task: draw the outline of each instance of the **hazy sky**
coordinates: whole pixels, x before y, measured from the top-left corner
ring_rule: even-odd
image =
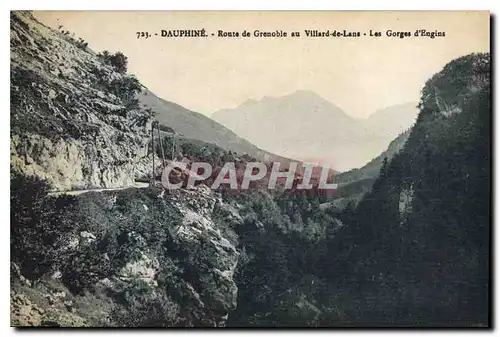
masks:
[[[124,12],[75,12],[34,12],[43,23],[55,27],[60,25],[88,41],[91,48],[97,52],[104,50],[121,51],[129,57],[129,72],[137,75],[141,82],[160,97],[175,102],[195,111],[209,115],[219,109],[236,107],[248,99],[260,99],[264,96],[282,96],[298,90],[313,90],[355,117],[366,117],[378,109],[395,104],[418,101],[421,88],[426,80],[454,58],[473,52],[489,52],[489,12],[243,12]],[[212,37],[219,29],[227,31],[269,31],[282,30],[288,32],[297,31],[301,33],[300,38],[222,38]],[[209,38],[161,38],[137,39],[137,31],[159,32],[164,29],[207,29]],[[307,38],[304,33],[305,29],[361,31],[361,38]],[[384,33],[389,29],[396,31],[408,31],[412,33],[417,29],[445,31],[446,36],[438,38],[389,38]],[[362,36],[371,30],[383,32],[379,39]]]

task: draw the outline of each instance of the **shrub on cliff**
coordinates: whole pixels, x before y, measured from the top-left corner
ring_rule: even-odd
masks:
[[[131,75],[132,76],[125,76],[119,79],[114,80],[110,85],[113,91],[116,95],[121,98],[124,105],[128,107],[138,107],[138,100],[137,95],[142,92],[142,88],[140,82],[136,77]]]
[[[105,68],[94,67],[90,70],[95,76],[95,81],[94,86],[99,90],[109,92],[121,99],[123,105],[129,109],[138,108],[138,96],[142,91],[142,86],[137,78],[133,75],[128,75],[116,77],[111,77],[109,73]],[[145,110],[147,116],[151,116],[153,111]]]
[[[118,51],[114,54],[111,54],[106,50],[101,53],[98,54],[98,56],[103,62],[104,63],[111,66],[115,68],[116,71],[124,75],[127,71],[128,62],[128,58],[123,53]]]
[[[144,294],[139,293],[134,295],[128,295],[126,306],[117,305],[111,313],[111,318],[114,325],[120,327],[172,327],[178,322],[179,312],[179,306],[171,300],[167,295],[158,293]]]
[[[85,51],[88,47],[88,42],[81,38],[78,38],[80,39],[74,41],[75,46],[76,46],[81,49]]]
[[[23,175],[14,171],[11,175],[11,194],[10,198],[11,208],[11,259],[19,265],[23,274],[29,278],[36,278],[41,276],[52,268],[66,263],[67,255],[62,252],[67,245],[74,228],[74,220],[70,214],[74,214],[74,198],[70,196],[55,198],[46,197],[51,187],[44,181],[37,177]]]

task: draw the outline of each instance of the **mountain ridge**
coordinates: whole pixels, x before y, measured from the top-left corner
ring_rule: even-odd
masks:
[[[210,118],[204,115],[186,108],[181,105],[159,97],[147,89],[138,97],[141,103],[154,111],[155,115],[155,119],[164,125],[172,128],[183,137],[198,140],[217,145],[226,150],[236,152],[240,154],[247,154],[255,158],[266,162],[270,161],[289,162],[290,159],[270,153],[259,148],[248,141],[239,137],[237,134]]]
[[[440,326],[487,326],[489,321],[488,294],[490,273],[488,259],[490,228],[491,129],[490,54],[478,53],[454,59],[426,82],[422,91],[418,118],[401,150],[389,161],[385,161],[372,188],[355,207],[345,212],[346,225],[334,240],[337,256],[343,256],[336,260],[330,272],[342,275],[344,285],[352,289],[351,295],[364,291],[358,304],[365,309],[360,315],[372,324],[381,325],[396,321],[401,325]],[[400,309],[412,307],[407,312]]]
[[[27,12],[11,12],[11,53],[10,298],[12,326],[80,327],[393,327],[490,327],[490,309],[491,163],[491,70],[489,54],[472,54],[452,61],[426,82],[422,92],[417,120],[409,132],[392,142],[385,153],[394,152],[391,160],[376,158],[346,180],[357,179],[379,171],[369,192],[356,204],[344,208],[320,207],[318,195],[255,189],[234,193],[213,190],[202,184],[193,189],[168,190],[152,183],[148,188],[93,191],[77,195],[50,195],[51,185],[70,186],[122,186],[151,167],[155,149],[150,144],[154,110],[141,105],[138,80],[87,49],[85,42],[39,24]],[[210,162],[234,162],[239,157],[201,142],[200,147],[182,149],[183,155],[198,152]],[[175,104],[161,101],[166,123],[183,110]],[[198,115],[183,114],[189,119],[176,121],[189,132],[199,124]]]
[[[386,149],[391,141],[411,126],[415,119],[418,112],[415,103],[405,103],[377,110],[369,118],[363,119],[353,118],[337,106],[316,93],[309,90],[299,90],[290,94],[271,98],[265,97],[259,101],[253,100],[249,103],[245,102],[237,108],[220,110],[213,113],[211,118],[230,129],[240,136],[261,148],[277,154],[306,161],[311,158],[329,163],[336,171],[346,171],[353,168],[361,167]]]

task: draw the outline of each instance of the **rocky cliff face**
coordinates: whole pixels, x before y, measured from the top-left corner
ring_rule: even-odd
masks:
[[[240,253],[236,249],[238,242],[233,228],[242,224],[242,218],[231,212],[232,208],[222,202],[220,196],[216,195],[207,187],[201,186],[197,191],[190,191],[180,190],[178,194],[170,196],[171,203],[179,212],[182,218],[174,230],[174,236],[182,247],[196,247],[189,251],[187,259],[196,261],[188,266],[190,277],[195,276],[197,280],[191,280],[188,276],[181,281],[198,305],[197,309],[203,312],[202,316],[208,317],[214,325],[224,325],[229,313],[236,309],[237,287],[233,277]],[[224,219],[224,223],[229,223],[229,227],[224,228],[221,223],[215,221],[214,217]],[[194,283],[197,289],[192,288]]]
[[[11,162],[14,169],[45,178],[58,190],[95,187],[114,187],[131,185],[136,177],[145,175],[148,168],[148,133],[152,119],[149,112],[135,104],[137,93],[122,90],[123,85],[131,77],[117,72],[110,66],[103,64],[96,54],[67,34],[49,29],[40,23],[29,13],[12,12],[11,20]]]
[[[135,179],[147,176],[151,168],[150,134],[152,119],[151,110],[139,105],[140,85],[133,77],[119,72],[86,47],[85,43],[62,31],[57,32],[41,24],[29,12],[13,12],[11,16],[11,165],[14,176],[18,171],[31,179],[11,181],[13,198],[37,194],[36,206],[25,200],[13,203],[13,248],[15,252],[12,260],[11,321],[12,325],[79,326],[154,326],[158,324],[172,326],[223,326],[230,312],[236,308],[237,289],[233,276],[239,257],[237,237],[231,228],[242,220],[223,203],[219,195],[209,189],[201,187],[193,191],[175,191],[168,195],[155,188],[84,194],[77,196],[52,198],[43,193],[26,192],[35,176],[46,180],[52,189],[61,190],[122,187],[132,185]],[[18,216],[16,212],[26,208],[33,214],[25,218]]]
[[[336,260],[339,264],[334,270],[346,276],[345,284],[351,286],[355,293],[364,293],[358,301],[363,309],[359,314],[362,319],[382,325],[392,324],[433,326],[487,324],[488,318],[489,253],[490,173],[491,102],[490,97],[490,54],[472,54],[451,61],[442,70],[427,81],[422,91],[419,116],[402,150],[393,156],[391,161],[383,165],[371,191],[364,196],[344,230],[336,239],[348,253],[348,258]]]
[[[116,192],[93,192],[80,195],[75,199],[71,213],[62,206],[63,222],[68,221],[75,215],[79,222],[58,233],[59,240],[49,248],[66,257],[45,270],[43,278],[24,277],[32,270],[23,262],[13,263],[12,306],[11,323],[16,325],[103,326],[211,326],[224,326],[229,314],[236,309],[238,291],[234,276],[235,270],[240,260],[237,236],[233,230],[244,222],[234,208],[223,202],[220,196],[207,188],[201,187],[194,191],[179,190],[166,194],[158,189],[132,189]]]
[[[201,186],[193,190],[177,190],[170,193],[155,187],[84,193],[77,196],[49,196],[47,184],[38,178],[44,178],[56,189],[127,186],[148,170],[148,133],[152,118],[149,112],[139,106],[133,78],[117,72],[72,36],[46,28],[28,13],[12,13],[11,22],[11,217],[11,326],[103,326],[160,327],[183,326],[349,326],[440,325],[468,326],[488,323],[487,307],[489,280],[488,249],[490,202],[490,55],[472,55],[455,60],[427,82],[423,90],[418,121],[391,161],[381,165],[380,175],[355,209],[321,211],[317,200],[291,194],[274,195],[264,191],[231,195]]]

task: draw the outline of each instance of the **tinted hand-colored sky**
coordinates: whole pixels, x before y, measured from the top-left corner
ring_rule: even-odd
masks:
[[[341,108],[353,117],[366,117],[378,109],[401,103],[418,102],[420,91],[426,80],[454,58],[474,52],[489,52],[489,12],[278,12],[231,12],[73,11],[55,12],[35,12],[35,16],[48,25],[56,28],[60,25],[86,40],[94,51],[122,51],[129,59],[129,72],[137,75],[141,82],[160,97],[208,115],[219,109],[236,107],[248,99],[260,99],[264,96],[282,96],[298,90],[312,90]],[[297,31],[301,33],[300,38],[222,38],[212,37],[219,29],[227,31],[269,31],[282,30],[288,32]],[[206,38],[162,38],[136,39],[138,31],[159,32],[163,29],[206,29],[210,36]],[[360,31],[362,36],[358,38],[308,38],[303,31],[307,29]],[[390,38],[384,35],[388,29],[395,31],[408,31],[412,33],[417,29],[445,31],[446,36],[438,38]],[[371,31],[382,31],[383,35],[380,39],[362,35]]]

